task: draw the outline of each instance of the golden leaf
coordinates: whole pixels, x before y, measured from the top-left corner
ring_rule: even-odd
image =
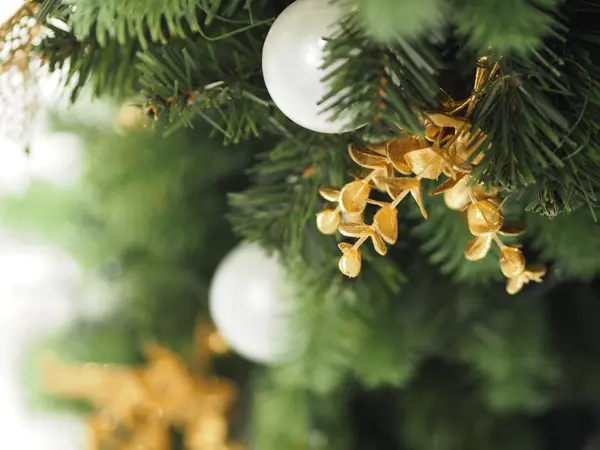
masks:
[[[425,138],[430,141],[432,142],[436,141],[436,140],[438,136],[441,131],[441,129],[432,124],[428,121],[427,120],[425,127]]]
[[[491,199],[499,205],[502,199],[498,195],[498,189],[494,187],[487,188],[484,184],[480,183],[479,184],[475,184],[470,187],[474,195],[477,200]]]
[[[463,118],[451,116],[447,114],[441,113],[429,113],[426,117],[432,124],[438,127],[447,127],[457,129],[459,129],[468,124],[467,120]]]
[[[524,222],[516,221],[505,221],[502,227],[498,232],[500,234],[504,236],[518,236],[523,235],[526,231],[526,225]]]
[[[378,154],[381,155],[386,156],[387,154],[387,147],[388,143],[386,142],[380,142],[376,143],[372,143],[367,145],[367,148],[373,152]]]
[[[371,237],[374,249],[382,256],[386,255],[387,251],[387,248],[381,236],[374,232],[371,235]]]
[[[363,150],[349,143],[348,151],[353,161],[362,167],[373,169],[383,169],[387,167],[389,163],[386,157],[369,151]]]
[[[423,203],[422,186],[420,182],[415,187],[410,190],[412,196],[419,207],[421,213],[423,217],[423,218],[427,219],[428,218],[428,214]]]
[[[386,191],[387,187],[385,180],[394,176],[394,170],[392,166],[388,164],[385,169],[374,169],[372,176],[373,176],[372,180],[378,190],[382,191]]]
[[[340,193],[340,204],[344,212],[354,213],[361,212],[365,209],[371,188],[368,184],[361,180],[356,180],[345,185]]]
[[[356,248],[349,244],[348,243],[349,248],[344,247],[342,256],[339,261],[339,268],[342,273],[348,277],[355,278],[361,272],[362,261],[360,249]]]
[[[345,222],[360,223],[360,224],[364,223],[364,212],[360,211],[362,212],[351,213],[347,212],[342,212],[342,216],[343,222]]]
[[[487,137],[481,130],[478,130],[473,134],[467,131],[462,132],[455,142],[454,147],[458,165],[459,164],[464,164],[470,158],[472,154],[476,152],[481,145],[486,141]],[[480,151],[470,162],[473,165],[478,165],[485,156],[484,152]]]
[[[405,156],[405,160],[411,171],[422,178],[433,179],[437,179],[442,172],[446,162],[436,151],[428,147],[408,152]]]
[[[428,215],[424,206],[421,181],[417,178],[410,178],[405,177],[401,178],[395,178],[386,180],[388,184],[388,188],[387,190],[390,197],[394,199],[400,195],[406,190],[410,191],[412,196],[419,207],[424,218],[427,219]]]
[[[502,227],[504,219],[503,215],[496,204],[490,199],[481,200],[471,204],[468,208],[467,213],[467,217],[469,228],[472,234],[476,236],[480,236],[495,233]]]
[[[412,173],[405,159],[405,155],[409,152],[426,147],[425,143],[415,136],[406,136],[399,138],[392,141],[387,144],[387,155],[390,161],[396,170],[402,174],[407,175]]]
[[[319,191],[320,195],[325,199],[332,202],[336,202],[339,200],[340,196],[340,191],[336,189],[331,188],[331,187],[324,186],[319,189]]]
[[[398,225],[397,210],[389,206],[384,206],[378,210],[374,217],[374,221],[373,224],[376,231],[383,239],[387,243],[392,245],[396,243],[398,236]]]
[[[519,292],[523,287],[523,286],[531,281],[538,282],[538,283],[542,282],[542,277],[546,274],[547,270],[544,265],[530,265],[532,266],[527,266],[523,272],[515,277],[509,278],[507,282],[506,289],[509,294],[513,295]]]
[[[469,242],[465,250],[465,258],[470,261],[476,261],[485,258],[491,247],[492,241],[493,236],[491,234],[484,236],[474,236]]]
[[[337,229],[341,222],[341,214],[339,210],[335,209],[325,209],[316,214],[317,226],[320,232],[327,235],[336,233]]]
[[[546,275],[547,271],[546,265],[540,264],[535,264],[533,265],[527,266],[523,274],[529,281],[542,282],[542,277]]]
[[[360,223],[356,223],[344,222],[339,225],[339,230],[342,235],[349,237],[354,237],[358,238],[365,234],[370,228],[370,226]]]
[[[448,208],[454,210],[461,211],[465,209],[471,202],[471,198],[469,194],[469,189],[467,185],[467,177],[464,177],[457,182],[454,187],[444,192],[444,201]]]
[[[389,178],[383,181],[387,184],[387,190],[389,195],[394,199],[404,191],[413,189],[419,186],[420,182],[417,178],[411,177],[400,177],[398,178]]]
[[[461,179],[460,176],[459,178],[453,179],[454,178],[449,178],[430,192],[430,195],[434,196],[445,192],[455,187],[457,184]]]
[[[510,278],[507,280],[506,289],[507,293],[511,295],[514,295],[521,291],[525,283],[525,280],[520,276],[514,278]]]
[[[501,250],[500,261],[500,266],[503,274],[508,278],[512,278],[517,276],[523,273],[525,269],[525,259],[523,253],[518,249],[511,247],[505,247]]]
[[[338,242],[338,247],[342,252],[343,253],[352,248],[353,246],[354,245],[346,242],[340,242],[339,244]]]

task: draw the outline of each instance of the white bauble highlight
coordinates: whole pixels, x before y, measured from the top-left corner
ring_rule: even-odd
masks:
[[[341,133],[350,129],[351,113],[343,116],[333,122],[329,121],[332,112],[322,112],[329,102],[318,105],[328,91],[328,85],[321,80],[328,73],[320,68],[323,63],[323,54],[326,37],[331,37],[336,31],[340,20],[344,15],[344,10],[338,5],[332,5],[326,0],[298,0],[282,12],[273,23],[264,43],[262,64],[265,83],[270,95],[275,103],[288,118],[305,128],[322,133]]]
[[[280,361],[284,355],[284,308],[282,298],[284,271],[282,266],[276,257],[270,256],[257,244],[241,244],[230,252],[219,265],[211,284],[209,296],[211,316],[217,328],[234,350],[249,360],[262,363],[272,363]]]

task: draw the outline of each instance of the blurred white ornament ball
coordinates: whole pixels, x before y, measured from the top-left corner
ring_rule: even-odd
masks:
[[[284,269],[275,256],[269,256],[258,244],[241,244],[230,252],[219,265],[211,284],[209,296],[211,316],[217,328],[234,350],[249,360],[261,363],[272,363],[280,361],[283,357],[284,315],[282,297],[282,283],[284,276]]]
[[[322,112],[333,99],[323,104],[318,104],[328,91],[328,85],[321,79],[329,73],[320,68],[323,63],[325,40],[336,32],[340,20],[344,15],[344,10],[338,5],[332,5],[326,0],[297,0],[283,11],[277,18],[269,31],[264,44],[262,63],[264,80],[270,95],[277,106],[291,120],[309,130],[324,133],[341,133],[350,129],[351,113],[330,122],[331,112]]]

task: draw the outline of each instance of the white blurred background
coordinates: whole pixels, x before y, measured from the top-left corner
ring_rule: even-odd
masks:
[[[26,395],[21,383],[23,379],[23,361],[27,344],[38,336],[68,323],[72,318],[82,290],[82,275],[75,262],[59,249],[39,241],[34,236],[17,236],[3,229],[0,216],[0,450],[74,450],[84,448],[83,430],[80,422],[73,417],[52,415],[29,409],[25,401]],[[39,116],[31,126],[28,138],[31,144],[29,157],[25,152],[23,145],[0,135],[0,196],[22,196],[33,181],[42,180],[52,183],[72,183],[78,175],[78,143],[75,137],[62,134],[51,134],[46,130],[42,106]],[[56,82],[49,78],[40,85],[41,103],[56,105],[57,95]],[[0,0],[0,23],[4,22],[22,4],[22,0]],[[7,116],[11,111],[0,111],[0,119]]]

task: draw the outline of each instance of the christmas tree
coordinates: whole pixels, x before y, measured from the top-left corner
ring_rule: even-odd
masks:
[[[600,3],[587,0],[458,1],[358,0],[48,0],[28,2],[26,14],[35,14],[41,38],[12,46],[6,61],[12,65],[22,55],[64,75],[64,86],[73,101],[91,95],[123,104],[118,128],[93,126],[71,116],[56,125],[81,136],[86,144],[84,177],[75,191],[32,190],[24,200],[3,203],[4,213],[19,229],[34,221],[40,203],[62,206],[56,225],[69,224],[69,231],[52,234],[98,276],[110,279],[120,303],[113,315],[77,325],[52,345],[68,359],[84,362],[134,364],[162,359],[144,351],[144,342],[157,341],[194,363],[194,330],[224,294],[216,291],[224,256],[242,240],[253,244],[226,282],[234,318],[212,317],[242,356],[271,363],[251,365],[235,353],[215,360],[215,371],[238,382],[242,394],[231,418],[231,440],[256,449],[444,449],[593,449],[598,447],[600,386],[600,236],[595,218],[600,187],[600,132],[595,120],[600,109]],[[258,355],[244,347],[267,328],[248,312],[247,290],[271,259],[282,267],[285,336],[277,353]],[[180,419],[167,443],[148,448],[234,448],[229,442],[192,447]]]

